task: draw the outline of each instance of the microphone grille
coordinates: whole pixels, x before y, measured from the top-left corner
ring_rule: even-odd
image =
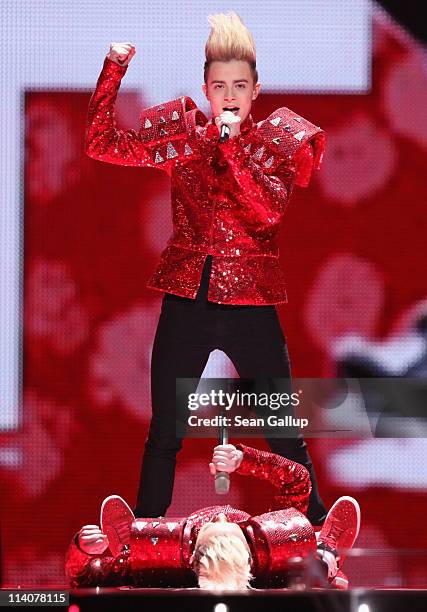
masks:
[[[230,479],[228,474],[224,472],[219,472],[215,477],[215,490],[217,494],[225,494],[229,492]]]

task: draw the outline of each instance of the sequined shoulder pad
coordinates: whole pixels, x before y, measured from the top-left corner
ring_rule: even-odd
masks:
[[[141,140],[152,155],[154,164],[160,164],[167,160],[177,158],[181,162],[198,156],[195,131],[196,125],[204,125],[207,121],[206,117],[197,107],[191,98],[184,96],[174,100],[144,109],[140,115],[140,132]]]
[[[293,157],[306,147],[307,142],[312,145],[314,155],[313,164],[313,169],[319,169],[321,163],[325,145],[325,133],[321,128],[313,124],[286,107],[282,107],[275,111],[263,121],[258,124],[257,135],[263,142],[265,148],[264,155],[269,162],[267,168],[271,174],[283,160]]]

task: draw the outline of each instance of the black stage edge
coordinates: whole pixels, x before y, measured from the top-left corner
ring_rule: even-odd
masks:
[[[386,590],[376,590],[356,589],[347,591],[325,590],[316,590],[300,592],[285,590],[251,590],[243,593],[215,594],[194,589],[118,589],[100,588],[74,590],[70,592],[70,603],[78,606],[79,612],[93,611],[114,612],[130,611],[147,612],[262,612],[272,611],[301,612],[358,612],[360,604],[367,604],[369,612],[427,612],[427,590],[392,589]],[[227,607],[221,606],[215,607],[221,603]]]

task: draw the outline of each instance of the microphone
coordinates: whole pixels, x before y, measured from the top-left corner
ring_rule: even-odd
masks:
[[[228,472],[217,472],[215,475],[215,490],[217,494],[226,494],[229,492],[230,482],[230,478]],[[221,445],[228,444],[228,435],[227,426],[221,423],[219,434],[219,444]],[[224,418],[220,421],[224,424]],[[225,417],[224,413],[221,414]]]
[[[228,125],[224,124],[221,127],[220,135],[219,140],[220,143],[226,142],[229,138],[230,133],[230,129]]]

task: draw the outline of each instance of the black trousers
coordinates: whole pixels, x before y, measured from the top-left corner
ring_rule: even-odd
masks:
[[[265,377],[290,378],[290,367],[286,341],[282,331],[275,306],[241,306],[217,304],[206,300],[212,260],[209,255],[204,266],[200,288],[195,300],[168,294],[164,296],[152,352],[151,375],[152,418],[143,456],[140,482],[135,513],[136,517],[151,517],[164,516],[171,502],[174,481],[177,452],[181,449],[182,441],[176,434],[176,378],[200,378],[211,352],[216,349],[222,350],[232,361],[240,377],[245,378]],[[322,524],[326,515],[325,507],[319,496],[314,469],[303,437],[299,432],[294,438],[266,438],[271,451],[304,465],[310,472],[312,487],[307,516],[314,525]]]

